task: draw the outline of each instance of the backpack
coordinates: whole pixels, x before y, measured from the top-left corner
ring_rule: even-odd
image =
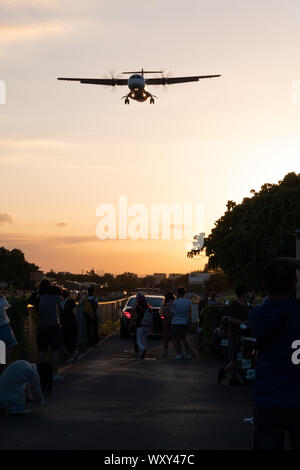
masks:
[[[93,302],[86,297],[83,301],[83,310],[84,314],[88,316],[93,319],[94,317],[94,309],[92,303]]]
[[[151,313],[150,309],[147,309],[141,321],[141,326],[146,327],[150,327],[152,323],[152,311]]]

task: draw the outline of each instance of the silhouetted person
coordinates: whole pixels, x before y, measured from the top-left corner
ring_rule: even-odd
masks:
[[[54,373],[53,380],[58,381],[62,380],[64,378],[57,373],[58,360],[59,352],[61,351],[62,343],[62,334],[59,316],[60,311],[58,304],[62,301],[60,287],[50,285],[46,291],[40,296],[39,311],[39,317],[37,337],[37,343],[39,355],[39,362],[45,362],[48,358]]]
[[[173,302],[171,311],[173,315],[171,321],[171,327],[173,342],[176,353],[173,359],[182,359],[181,343],[183,343],[184,347],[186,351],[185,359],[191,359],[191,350],[188,341],[186,337],[187,332],[188,324],[191,318],[192,310],[192,305],[190,300],[185,297],[185,288],[181,286],[177,288],[177,299]]]
[[[265,288],[268,296],[261,305],[253,308],[250,314],[251,326],[258,341],[259,352],[254,389],[254,400],[255,404],[254,419],[255,428],[254,439],[254,449],[259,450],[280,450],[284,448],[285,433],[288,432],[291,447],[300,451],[300,300],[295,300],[296,276],[296,268],[300,270],[300,260],[286,258],[279,258],[268,265],[265,269],[263,276]]]
[[[88,342],[88,346],[96,346],[99,341],[99,334],[98,305],[98,299],[94,295],[94,289],[92,286],[88,288],[88,294],[82,301],[84,315],[86,324],[87,338]]]
[[[77,347],[78,333],[78,328],[76,316],[75,312],[76,306],[76,302],[70,296],[70,292],[64,289],[62,293],[63,299],[59,305],[61,310],[60,321],[61,321],[62,329],[63,342],[70,356],[67,362],[72,362],[77,359],[78,353]]]
[[[171,335],[171,319],[173,315],[172,311],[172,307],[174,299],[174,295],[171,291],[167,292],[165,296],[164,303],[160,309],[160,314],[162,318],[163,326],[163,335],[164,351],[163,356],[167,357],[168,353],[168,347]]]

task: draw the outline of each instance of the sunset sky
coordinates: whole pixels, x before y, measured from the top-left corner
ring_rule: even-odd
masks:
[[[105,2],[101,0],[2,0],[0,4],[0,79],[6,83],[6,105],[0,104],[0,154],[1,176],[0,221],[0,246],[23,249],[27,259],[44,269],[78,272],[92,267],[100,271],[116,273],[128,271],[144,274],[156,272],[187,272],[204,267],[204,258],[190,260],[186,256],[186,240],[123,240],[101,241],[96,237],[96,208],[103,203],[117,204],[120,195],[127,195],[129,204],[202,204],[205,212],[203,231],[208,234],[216,220],[223,214],[229,198],[238,202],[266,182],[275,183],[291,171],[300,172],[300,104],[293,103],[294,83],[300,79],[299,51],[300,37],[300,0],[256,0],[249,2],[235,0],[166,0]],[[222,74],[221,78],[165,87],[148,87],[158,98],[155,104],[133,102],[127,107],[120,99],[128,92],[124,86],[113,90],[100,86],[58,81],[60,76],[104,78],[114,72],[141,69],[162,70],[175,76],[188,75]]]

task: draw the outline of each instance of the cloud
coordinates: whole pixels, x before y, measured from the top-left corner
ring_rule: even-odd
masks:
[[[69,29],[69,24],[59,21],[56,20],[52,21],[43,21],[34,23],[26,24],[0,24],[0,43],[11,43],[21,41],[28,39],[34,39],[38,37],[58,34],[67,32]]]
[[[0,213],[0,225],[7,223],[12,224],[13,222],[13,218],[8,214],[4,213]]]
[[[50,244],[62,245],[75,244],[90,243],[94,243],[99,240],[94,236],[77,235],[69,236],[58,236],[36,235],[32,235],[28,233],[9,233],[1,236],[1,240],[10,242],[23,244],[25,245],[29,244],[33,246],[38,246]]]
[[[54,224],[59,228],[63,228],[69,225],[69,223],[62,222],[58,222]]]

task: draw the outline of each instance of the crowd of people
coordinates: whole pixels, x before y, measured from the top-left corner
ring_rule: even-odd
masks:
[[[170,339],[172,338],[174,348],[176,353],[173,359],[177,360],[184,359],[191,359],[191,349],[187,339],[187,327],[191,320],[192,308],[191,301],[185,297],[186,292],[184,287],[179,286],[177,289],[177,299],[171,291],[166,293],[163,304],[160,309],[160,313],[163,324],[163,345],[164,347],[163,356],[167,358]],[[142,293],[138,293],[135,306],[133,310],[131,329],[134,333],[135,349],[136,353],[143,359],[147,350],[147,338],[149,333],[152,320],[151,315],[151,308],[148,304],[146,298]],[[187,354],[182,355],[182,344]]]
[[[69,355],[67,362],[75,361],[79,353],[77,349],[79,338],[79,333],[77,313],[77,305],[74,299],[70,297],[70,292],[50,283],[47,279],[40,282],[38,290],[32,293],[28,300],[29,304],[33,305],[38,313],[37,340],[37,347],[38,355],[36,365],[24,360],[18,360],[10,363],[11,352],[17,341],[10,325],[10,321],[6,311],[11,306],[4,296],[0,296],[0,340],[6,344],[6,364],[1,364],[0,377],[0,409],[6,409],[12,414],[27,414],[26,401],[33,400],[39,403],[44,403],[44,397],[52,391],[52,381],[60,382],[64,377],[58,373],[58,362],[59,356],[65,348]],[[87,294],[79,302],[84,315],[88,346],[97,346],[99,339],[99,311],[98,300],[94,295],[94,287],[89,287]]]
[[[253,395],[254,407],[253,421],[254,425],[254,450],[282,450],[285,445],[285,438],[288,433],[290,447],[300,451],[300,301],[295,294],[297,281],[296,269],[300,270],[300,261],[293,258],[279,258],[272,261],[265,269],[263,273],[263,284],[266,295],[261,304],[251,307],[251,294],[245,285],[236,289],[236,299],[228,306],[229,333],[228,363],[225,369],[221,369],[219,373],[219,384],[228,373],[231,385],[240,385],[239,378],[237,374],[237,356],[243,331],[250,328],[256,340],[257,360]]]
[[[258,450],[279,450],[284,448],[286,431],[288,433],[291,447],[300,451],[300,301],[295,295],[297,278],[295,269],[300,269],[300,261],[292,258],[279,258],[270,263],[265,269],[263,274],[264,288],[267,295],[261,304],[252,308],[249,300],[250,294],[247,286],[240,286],[236,291],[237,298],[228,307],[229,335],[229,362],[220,375],[230,374],[231,385],[237,385],[236,360],[242,329],[250,326],[257,341],[258,357],[254,388],[254,448]],[[37,339],[39,358],[36,365],[22,360],[14,362],[6,367],[0,376],[0,408],[8,409],[12,414],[27,414],[26,403],[28,396],[40,403],[44,403],[44,397],[51,392],[53,380],[63,379],[57,372],[57,358],[63,342],[70,355],[69,361],[75,360],[78,353],[77,348],[78,331],[75,314],[76,304],[67,291],[61,292],[57,286],[53,286],[47,281],[43,281],[38,291],[31,296],[30,301],[38,309],[39,319]],[[171,338],[176,353],[174,359],[191,358],[191,350],[187,337],[187,329],[191,316],[191,301],[185,297],[185,288],[178,287],[176,299],[172,292],[168,292],[160,309],[160,313],[163,320],[163,355],[167,356]],[[132,327],[135,333],[135,348],[141,359],[145,357],[147,350],[147,342],[151,321],[151,309],[143,293],[138,293],[132,317]],[[82,302],[89,345],[96,345],[98,341],[98,301],[91,287]],[[0,339],[6,343],[8,348],[12,348],[16,343],[6,311],[10,305],[2,295],[0,299]],[[216,296],[202,299],[198,306],[201,313],[206,305],[217,305]],[[181,354],[184,347],[186,354]]]

